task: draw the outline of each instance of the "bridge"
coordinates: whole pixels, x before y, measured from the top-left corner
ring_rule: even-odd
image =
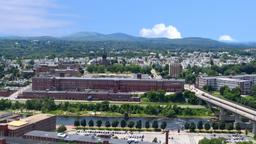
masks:
[[[205,101],[220,108],[220,119],[222,119],[222,116],[226,116],[225,111],[226,110],[235,114],[235,123],[241,122],[239,117],[243,117],[249,119],[253,126],[252,132],[255,134],[256,134],[256,111],[252,109],[246,107],[227,100],[222,99],[212,95],[197,88],[193,85],[185,85],[184,89],[194,92],[196,96],[200,99]]]

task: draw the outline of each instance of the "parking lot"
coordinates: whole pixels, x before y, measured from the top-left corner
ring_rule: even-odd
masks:
[[[198,144],[199,141],[205,137],[208,138],[225,138],[229,143],[233,143],[237,142],[246,141],[250,140],[250,138],[246,136],[237,134],[217,134],[197,133],[188,133],[182,130],[179,134],[177,131],[170,131],[169,134],[169,143],[174,144]],[[82,131],[84,130],[79,130],[77,131],[71,131],[68,133],[72,134],[87,135],[85,136],[92,135],[111,135],[112,137],[116,137],[120,139],[135,139],[139,141],[145,141],[152,142],[156,137],[158,142],[159,143],[164,143],[165,141],[165,133],[161,132],[135,132],[117,131],[113,131],[93,130],[88,130]]]

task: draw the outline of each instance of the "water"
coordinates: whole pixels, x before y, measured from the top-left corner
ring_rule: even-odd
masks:
[[[159,125],[159,127],[161,123],[165,121],[167,124],[167,128],[171,130],[183,129],[185,123],[188,122],[193,122],[197,124],[198,121],[202,121],[205,122],[209,121],[209,119],[203,118],[128,118],[130,119],[126,122],[128,123],[130,121],[134,121],[136,124],[136,121],[141,120],[142,122],[142,126],[144,127],[146,121],[149,121],[151,125],[153,122],[154,121],[158,121]],[[123,117],[95,117],[91,116],[87,117],[73,117],[57,116],[57,119],[56,124],[59,125],[63,124],[64,125],[73,125],[75,120],[78,119],[81,121],[82,119],[86,119],[87,125],[89,121],[92,120],[94,121],[94,125],[96,125],[96,121],[98,120],[102,120],[102,125],[106,125],[105,124],[106,121],[110,121],[110,123],[115,120],[118,120],[120,126],[120,121],[123,120]]]

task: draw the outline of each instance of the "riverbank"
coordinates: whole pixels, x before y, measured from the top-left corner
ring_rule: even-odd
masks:
[[[51,111],[47,113],[52,114],[58,116],[64,116],[83,117],[87,116],[100,117],[124,117],[124,114],[113,112],[105,112],[97,111],[99,112],[91,111],[75,112],[71,112],[59,110],[54,110],[56,111]],[[211,119],[209,118],[214,118],[214,115],[211,113],[210,113],[206,115],[177,115],[172,117],[175,118],[206,118]],[[142,117],[143,118],[168,118],[168,117],[160,115],[156,115],[142,114],[129,114],[129,117],[134,118],[138,118]]]

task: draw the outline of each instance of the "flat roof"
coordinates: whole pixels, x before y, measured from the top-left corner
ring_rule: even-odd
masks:
[[[216,79],[228,81],[241,82],[248,82],[249,80],[235,79],[231,78],[220,77],[216,78]]]
[[[59,138],[58,133],[54,132],[50,132],[34,130],[35,131],[31,131],[23,135],[26,136],[32,136],[44,138],[51,138],[64,141],[70,142],[74,141],[81,142],[98,142],[109,141],[109,143],[114,144],[127,144],[127,142],[126,140],[116,139],[98,138],[100,137],[87,136],[75,135],[66,134],[66,137],[60,137]],[[148,142],[138,142],[138,144],[152,144],[154,143]]]
[[[35,77],[35,79],[37,78],[41,79],[39,78],[52,79],[69,79],[78,80],[76,79],[81,80],[125,80],[130,81],[128,80],[133,81],[168,81],[179,82],[183,82],[186,80],[182,79],[144,79],[128,78],[119,78],[107,77],[101,78],[103,77],[98,78],[82,77]]]
[[[256,74],[247,74],[241,75],[243,74],[239,75],[235,75],[221,76],[201,76],[199,77],[207,79],[218,78],[232,78],[245,77],[256,77]]]
[[[28,122],[21,120],[16,120],[18,121],[13,121],[8,123],[8,126],[17,127],[19,127],[28,123]]]
[[[21,119],[17,121],[13,121],[8,123],[8,129],[13,130],[15,130],[27,125],[41,121],[48,118],[52,117],[54,115],[46,114],[36,114],[38,115],[34,115],[26,118]]]
[[[37,90],[23,91],[26,92],[31,93],[29,92],[35,93],[33,92],[38,93],[64,93],[62,94],[66,93],[70,93],[83,94],[111,94],[109,95],[114,94],[118,94],[122,95],[133,94],[133,92],[121,92],[105,91],[96,91],[93,89],[92,91],[88,90],[82,91],[55,91],[57,90],[53,91],[41,90]]]

